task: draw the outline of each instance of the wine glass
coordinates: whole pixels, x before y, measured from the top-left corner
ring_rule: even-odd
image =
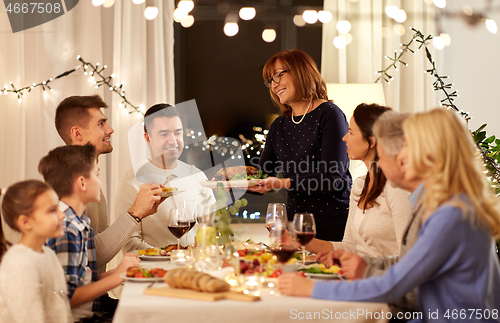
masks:
[[[284,203],[269,203],[267,208],[266,217],[266,228],[267,228],[269,232],[273,226],[278,223],[282,223],[287,221],[286,208]]]
[[[189,231],[189,222],[185,216],[185,211],[178,209],[171,209],[170,212],[169,220],[168,224],[168,228],[173,235],[177,238],[177,249],[180,249],[180,238]]]
[[[183,203],[183,209],[186,216],[186,218],[189,222],[189,231],[193,228],[196,223],[196,213],[194,200],[184,200]]]
[[[270,234],[270,250],[272,254],[276,256],[278,262],[283,266],[294,254],[297,250],[297,243],[296,239],[295,226],[290,222],[285,221],[283,222],[276,222],[271,229]]]
[[[302,247],[302,256],[303,264],[305,267],[305,246],[315,237],[316,233],[316,229],[314,217],[312,213],[295,213],[293,221],[296,233],[297,241]]]
[[[182,209],[184,213],[185,217],[189,224],[189,228],[188,232],[195,226],[196,222],[195,205],[194,200],[189,199],[187,200],[182,201],[183,208]],[[186,243],[186,245],[189,245],[188,238],[187,234],[185,237]]]

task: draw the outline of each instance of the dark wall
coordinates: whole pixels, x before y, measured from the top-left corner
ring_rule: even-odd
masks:
[[[239,31],[236,36],[228,37],[223,33],[224,15],[220,15],[220,19],[196,20],[196,12],[192,11],[196,21],[193,26],[186,29],[176,23],[175,44],[176,90],[176,103],[195,99],[205,128],[205,132],[208,136],[213,135],[237,137],[241,133],[248,138],[253,136],[253,126],[266,126],[266,115],[278,113],[278,109],[271,101],[268,90],[263,84],[262,69],[267,60],[274,54],[282,50],[295,48],[303,50],[312,56],[319,67],[321,60],[321,43],[322,31],[320,23],[297,28],[292,21],[293,15],[274,16],[277,20],[264,22],[256,19],[249,21],[239,21]],[[271,43],[263,42],[261,35],[265,25],[273,23],[277,33],[277,39]]]

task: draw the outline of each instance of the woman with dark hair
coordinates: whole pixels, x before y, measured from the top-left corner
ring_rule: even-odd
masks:
[[[291,221],[295,213],[302,212],[314,213],[318,238],[339,242],[343,238],[348,211],[351,177],[348,170],[349,162],[345,146],[341,140],[348,127],[345,115],[335,104],[328,100],[326,85],[311,57],[300,50],[290,50],[275,54],[265,65],[263,71],[264,81],[275,104],[280,108],[282,115],[275,120],[270,127],[264,150],[259,161],[259,165],[263,172],[272,176],[259,182],[260,186],[250,187],[249,190],[262,193],[275,189],[287,188],[287,199],[286,203],[288,217]],[[282,172],[284,178],[273,177]]]
[[[323,256],[322,260],[329,264],[324,255],[329,253],[332,249],[342,249],[359,255],[372,257],[398,255],[400,251],[400,247],[403,234],[410,217],[410,203],[408,198],[409,192],[393,186],[387,181],[381,169],[377,167],[378,157],[376,147],[376,139],[372,132],[372,128],[377,118],[390,108],[374,104],[363,104],[357,106],[350,120],[349,130],[342,140],[346,143],[349,159],[363,161],[368,170],[367,174],[355,180],[351,193],[349,215],[344,236],[342,242],[331,242],[315,239],[306,246],[308,250]]]

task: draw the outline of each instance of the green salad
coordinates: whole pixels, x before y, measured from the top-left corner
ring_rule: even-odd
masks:
[[[268,175],[263,173],[263,172],[261,169],[257,174],[253,175],[247,175],[247,173],[238,173],[231,178],[231,181],[240,180],[245,180],[260,179],[264,179],[268,177]]]

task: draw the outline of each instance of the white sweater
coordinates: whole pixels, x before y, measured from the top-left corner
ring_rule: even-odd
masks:
[[[169,185],[175,187],[184,192],[168,198],[158,206],[158,212],[142,220],[123,249],[124,253],[134,250],[143,249],[151,247],[164,247],[171,244],[176,244],[177,240],[168,229],[169,212],[171,208],[181,208],[183,200],[193,200],[196,205],[201,204],[203,197],[200,193],[200,191],[211,198],[208,203],[216,203],[212,190],[200,185],[199,182],[207,179],[204,173],[194,166],[178,160],[178,164],[175,169],[166,171],[170,180]],[[150,163],[146,163],[138,172],[137,177],[141,179],[140,183],[137,179],[132,168],[121,178],[116,199],[116,211],[121,212],[125,211],[132,205],[142,183],[152,183],[165,184],[166,178],[165,170],[157,167]],[[196,233],[196,228],[194,228],[181,238],[181,245],[193,244]]]
[[[43,246],[43,253],[37,252],[22,244],[16,244],[11,247],[4,256],[0,264],[0,323],[16,323],[27,322],[48,323],[73,322],[67,294],[67,287],[62,267],[54,252],[48,247]]]
[[[411,216],[410,209],[409,192],[403,190],[399,188],[394,187],[388,180],[383,191],[376,199],[377,205],[364,212],[356,206],[364,184],[365,176],[360,176],[353,184],[351,193],[349,213],[344,235],[342,242],[332,242],[334,249],[342,249],[363,256],[368,256],[373,257],[384,256],[399,255],[402,238],[407,224]]]

